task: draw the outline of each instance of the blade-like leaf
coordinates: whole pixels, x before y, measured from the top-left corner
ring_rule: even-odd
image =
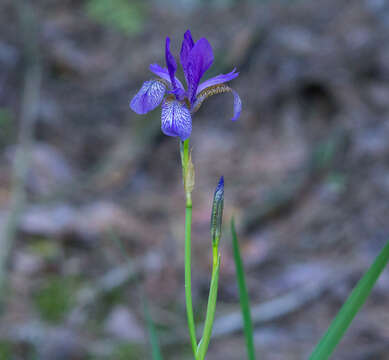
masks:
[[[148,300],[146,298],[144,301],[144,312],[147,324],[149,336],[150,346],[151,344],[152,359],[155,360],[162,360],[162,356],[160,348],[159,343],[157,332],[154,324],[151,317],[148,304]]]
[[[232,237],[233,253],[235,262],[236,274],[239,292],[240,302],[244,326],[244,332],[246,341],[248,360],[255,360],[255,352],[253,336],[253,329],[250,310],[249,297],[246,284],[244,270],[239,248],[239,247],[234,221],[234,217],[231,220],[231,229]]]
[[[312,360],[325,360],[329,358],[342,338],[355,316],[364,304],[379,276],[389,261],[389,240],[376,258],[374,262],[361,279],[353,290],[324,335],[312,353],[309,359]]]

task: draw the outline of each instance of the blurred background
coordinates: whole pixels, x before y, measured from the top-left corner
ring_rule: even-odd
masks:
[[[215,326],[208,359],[245,359],[245,354],[228,222],[235,215],[252,303],[258,359],[306,359],[353,286],[389,237],[389,3],[384,0],[271,1],[197,0],[153,1],[105,0],[1,0],[0,7],[0,277],[1,286],[0,359],[87,360],[151,359],[144,304],[148,298],[148,312],[155,324],[165,359],[191,359],[186,327],[183,266],[184,200],[177,140],[160,132],[160,109],[141,117],[129,110],[129,101],[145,80],[153,78],[147,67],[152,63],[164,64],[164,37],[171,36],[173,53],[178,55],[184,31],[190,28],[195,40],[206,36],[214,48],[215,62],[205,78],[237,68],[241,75],[230,84],[242,97],[243,111],[239,122],[231,122],[233,102],[230,93],[208,99],[194,118],[192,140],[196,182],[193,198],[193,291],[196,320],[200,326],[204,318],[210,275],[210,247],[209,224],[212,195],[220,175],[225,175],[225,209],[220,287]],[[333,359],[389,359],[389,273],[384,272],[362,312],[358,315]]]

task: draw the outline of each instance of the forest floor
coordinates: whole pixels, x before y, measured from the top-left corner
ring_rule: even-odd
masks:
[[[230,122],[233,102],[229,93],[207,100],[194,118],[191,142],[197,179],[193,196],[193,288],[196,322],[203,322],[209,284],[211,256],[209,226],[212,195],[220,175],[225,177],[225,203],[219,300],[208,360],[233,360],[245,357],[228,222],[235,215],[255,320],[255,343],[260,360],[306,359],[358,279],[389,238],[389,5],[384,1],[311,1],[240,2],[234,5],[198,7],[183,11],[152,2],[147,7],[136,1],[128,11],[137,13],[121,29],[101,23],[101,12],[94,13],[93,4],[102,1],[36,1],[32,18],[10,0],[4,0],[0,6],[0,219],[3,249],[10,240],[7,286],[0,325],[0,359],[149,359],[143,302],[147,297],[152,319],[156,323],[165,359],[190,359],[185,323],[183,268],[184,195],[182,187],[178,140],[161,134],[159,109],[143,117],[130,112],[128,102],[144,81],[152,77],[147,65],[157,62],[164,64],[164,36],[171,36],[173,52],[177,55],[184,30],[190,28],[196,39],[206,36],[213,46],[216,60],[209,76],[237,68],[241,75],[230,84],[241,96],[244,110],[238,122]],[[344,360],[389,359],[389,272],[384,272],[362,312],[358,316],[333,358]]]

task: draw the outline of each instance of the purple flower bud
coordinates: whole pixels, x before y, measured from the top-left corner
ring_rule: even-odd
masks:
[[[211,237],[213,246],[216,247],[218,246],[221,235],[222,218],[223,214],[224,198],[224,179],[223,175],[220,179],[215,191],[213,201],[211,219]]]

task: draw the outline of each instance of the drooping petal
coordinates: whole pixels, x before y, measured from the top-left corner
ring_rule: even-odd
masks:
[[[189,54],[193,47],[194,47],[194,43],[190,30],[187,30],[184,35],[184,38],[182,44],[180,55],[180,59],[181,63],[187,83],[188,85],[187,67],[189,58]]]
[[[165,55],[166,63],[170,79],[171,85],[172,83],[173,90],[176,89],[175,73],[177,68],[177,65],[174,56],[171,54],[170,49],[170,38],[168,37],[166,38],[165,49]]]
[[[189,54],[187,66],[188,90],[188,97],[192,104],[194,102],[196,95],[197,88],[200,80],[203,75],[208,69],[212,65],[214,58],[212,48],[210,44],[207,39],[202,38],[196,42]]]
[[[130,108],[135,112],[139,114],[145,114],[150,111],[156,108],[162,101],[166,91],[166,86],[162,81],[156,80],[151,80],[144,82],[141,88],[138,92],[132,99],[130,103]]]
[[[196,112],[201,106],[204,101],[209,97],[218,94],[229,92],[233,93],[234,99],[234,110],[233,117],[230,119],[234,121],[238,119],[240,115],[242,107],[242,103],[240,98],[236,91],[224,84],[219,84],[208,87],[200,92],[197,96],[196,100],[193,105],[191,109],[192,113]]]
[[[168,98],[162,103],[161,128],[163,133],[169,136],[177,136],[181,138],[181,140],[186,140],[190,136],[192,128],[192,124],[191,115],[189,110],[186,105],[174,99]]]
[[[208,87],[215,85],[224,83],[236,78],[239,74],[234,67],[232,71],[226,74],[220,74],[205,81],[200,84],[197,89],[196,95],[200,93],[200,92]]]
[[[169,84],[171,84],[171,81],[169,73],[167,68],[161,67],[160,65],[156,64],[152,64],[149,66],[149,70],[156,75],[161,78],[167,81],[168,81]],[[177,77],[175,77],[176,85],[177,83],[178,87],[184,90],[183,84],[180,81]]]

